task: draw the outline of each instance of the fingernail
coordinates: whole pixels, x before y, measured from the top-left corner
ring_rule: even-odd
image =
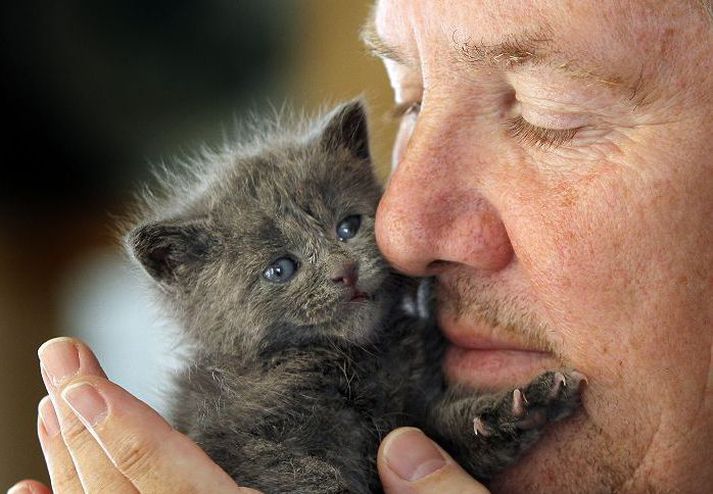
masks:
[[[65,388],[62,393],[62,397],[68,404],[73,411],[82,421],[87,427],[92,428],[102,420],[107,414],[107,405],[102,395],[91,385],[87,383],[78,383]]]
[[[445,459],[430,439],[425,436],[420,430],[413,428],[405,428],[388,439],[384,449],[385,459],[390,468],[402,479],[408,481],[416,481],[442,468],[446,463]]]
[[[78,351],[76,346],[71,338],[62,337],[50,340],[46,342],[38,349],[38,353],[42,366],[50,379],[54,386],[59,386],[77,373],[80,365]]]
[[[32,494],[30,489],[24,484],[17,484],[9,489],[6,494]]]
[[[60,426],[53,405],[49,396],[45,396],[40,402],[38,408],[39,414],[48,436],[53,437],[60,433]]]

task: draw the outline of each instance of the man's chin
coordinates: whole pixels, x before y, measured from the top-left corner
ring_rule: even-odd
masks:
[[[480,349],[464,348],[451,344],[447,347],[443,368],[448,383],[472,389],[485,390],[507,389],[525,385],[542,372],[562,368],[552,354],[545,352],[509,349]]]
[[[547,425],[542,437],[528,450],[524,453],[518,462],[496,475],[487,485],[493,494],[516,494],[523,493],[532,494],[557,492],[563,494],[587,492],[613,492],[612,482],[616,477],[614,468],[608,472],[592,471],[592,465],[597,463],[606,464],[608,459],[597,458],[603,451],[607,451],[605,437],[592,425],[583,409],[566,419]],[[599,478],[606,473],[606,478]]]

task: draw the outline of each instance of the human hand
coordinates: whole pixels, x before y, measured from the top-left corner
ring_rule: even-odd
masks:
[[[471,477],[445,452],[419,430],[414,428],[404,427],[392,431],[382,442],[379,449],[377,463],[383,487],[386,494],[490,494],[486,488]]]
[[[255,490],[239,486],[190,439],[172,428],[158,413],[117,385],[109,381],[89,348],[79,341],[69,338],[58,338],[46,342],[39,350],[42,377],[49,394],[39,404],[38,434],[49,472],[54,494],[103,493],[172,493],[183,492],[202,493],[257,494]],[[10,494],[50,494],[50,489],[35,480],[24,480],[9,490]]]

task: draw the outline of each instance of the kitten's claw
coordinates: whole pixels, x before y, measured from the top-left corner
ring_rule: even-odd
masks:
[[[567,386],[566,377],[560,372],[555,372],[553,379],[553,385],[548,394],[549,398],[554,399],[558,396],[562,388]]]
[[[520,389],[516,389],[513,391],[512,404],[512,412],[514,416],[518,417],[522,417],[525,412],[525,405],[528,403],[525,396]]]
[[[472,423],[477,436],[488,437],[500,436],[513,437],[530,430],[537,433],[549,422],[560,420],[570,415],[579,408],[581,388],[587,381],[584,375],[575,371],[564,371],[560,372],[546,372],[537,377],[523,390],[517,389],[502,395],[483,407]]]
[[[475,435],[478,436],[489,437],[493,432],[486,426],[484,422],[480,417],[476,417],[473,421],[473,427]]]
[[[569,372],[570,376],[574,381],[576,385],[576,386],[580,387],[583,385],[588,385],[588,381],[587,377],[583,374],[575,370],[573,370]]]

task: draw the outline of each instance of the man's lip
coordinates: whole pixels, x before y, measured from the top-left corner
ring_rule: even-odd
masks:
[[[557,367],[557,362],[551,354],[544,352],[513,350],[491,350],[465,349],[450,344],[446,351],[443,367],[446,378],[449,383],[461,385],[471,388],[486,390],[504,389],[524,385],[542,372]]]
[[[467,316],[459,319],[449,314],[438,311],[438,318],[439,326],[445,338],[455,346],[465,349],[478,350],[506,350],[532,352],[541,352],[541,350],[531,345],[522,342],[510,335],[504,333],[502,329],[495,328],[482,321],[475,319],[468,320]]]
[[[445,375],[449,382],[477,389],[500,389],[523,385],[543,371],[557,367],[557,362],[552,354],[523,342],[508,334],[481,321],[465,321],[466,317],[458,319],[447,314],[439,313],[438,318],[444,336],[451,343],[447,348],[443,366]]]
[[[443,333],[447,340],[455,346],[465,349],[476,350],[500,350],[523,351],[531,352],[537,350],[527,349],[525,345],[503,339],[499,339],[488,335],[474,333],[452,332],[447,332],[444,328]]]

